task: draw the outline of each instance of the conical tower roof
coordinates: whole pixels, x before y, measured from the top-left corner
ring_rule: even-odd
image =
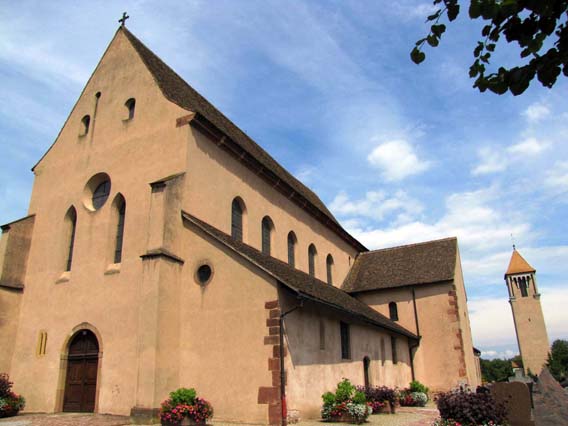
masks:
[[[537,271],[520,255],[518,251],[514,248],[508,268],[505,275],[517,274],[522,273],[530,273]]]

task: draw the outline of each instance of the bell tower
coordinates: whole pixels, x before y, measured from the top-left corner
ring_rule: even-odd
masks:
[[[525,374],[529,372],[538,375],[546,362],[549,350],[549,342],[542,311],[538,289],[535,276],[536,271],[519,253],[513,245],[513,251],[509,265],[504,277],[507,285],[517,337],[518,344]]]

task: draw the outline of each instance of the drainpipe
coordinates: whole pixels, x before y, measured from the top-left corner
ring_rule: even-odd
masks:
[[[412,297],[414,314],[415,320],[416,334],[418,337],[418,342],[413,345],[409,345],[409,352],[411,369],[412,381],[415,381],[415,377],[414,360],[413,362],[414,354],[413,349],[418,348],[421,337],[420,334],[419,323],[418,319],[416,301],[415,290],[416,289],[412,288]]]
[[[299,304],[289,310],[285,312],[280,314],[279,321],[280,330],[279,337],[279,344],[280,366],[280,378],[281,382],[280,386],[281,396],[281,405],[282,415],[281,422],[282,426],[286,426],[287,412],[286,400],[285,387],[285,380],[284,357],[284,318],[289,314],[298,309],[303,307],[303,301],[302,297],[298,294]]]

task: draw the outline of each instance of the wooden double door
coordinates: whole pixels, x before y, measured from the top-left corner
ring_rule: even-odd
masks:
[[[68,359],[63,406],[63,411],[68,412],[94,412],[95,407],[99,351],[98,341],[95,335],[89,330],[80,330],[73,338],[69,347]]]

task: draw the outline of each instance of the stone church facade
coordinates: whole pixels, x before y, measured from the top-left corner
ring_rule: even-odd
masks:
[[[481,381],[473,349],[457,241],[453,238],[371,252],[344,230],[318,197],[283,168],[258,145],[200,95],[124,27],[119,28],[50,149],[33,168],[35,179],[27,217],[2,226],[0,257],[0,372],[8,372],[31,412],[85,411],[131,415],[141,421],[154,420],[161,401],[178,386],[195,387],[200,395],[212,402],[217,419],[281,425],[286,408],[298,411],[303,418],[318,417],[322,394],[345,376],[357,384],[405,387],[414,378],[439,391],[464,383],[475,386]]]

